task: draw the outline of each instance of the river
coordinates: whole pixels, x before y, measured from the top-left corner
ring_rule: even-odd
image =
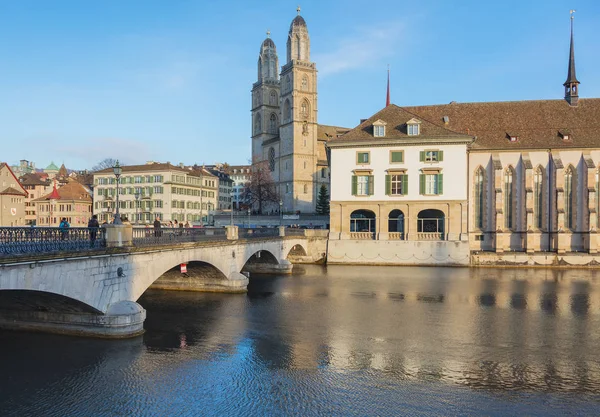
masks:
[[[130,340],[99,340],[30,333],[0,332],[0,416],[312,416],[316,415],[335,416],[570,415],[600,415],[600,271],[582,270],[429,268],[405,267],[301,266],[290,276],[252,278],[247,295],[147,291],[138,302],[147,309],[146,334]]]

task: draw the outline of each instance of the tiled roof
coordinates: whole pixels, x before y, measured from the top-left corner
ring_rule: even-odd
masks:
[[[12,187],[8,187],[1,191],[0,190],[0,195],[14,195],[25,196],[28,194],[27,193],[16,189]]]
[[[475,150],[497,149],[499,150],[514,149],[582,148],[600,147],[600,99],[579,99],[578,106],[571,106],[564,100],[547,100],[473,103],[452,103],[444,105],[405,107],[405,110],[433,123],[444,125],[443,117],[447,116],[449,120],[446,127],[451,130],[477,137],[471,147]],[[570,134],[570,140],[564,140],[560,132]],[[518,137],[517,142],[510,142],[509,135]]]
[[[393,104],[384,108],[369,118],[364,121],[356,127],[340,137],[332,138],[329,143],[333,144],[338,143],[359,142],[364,141],[386,139],[413,139],[417,142],[422,138],[449,138],[466,139],[467,135],[455,132],[446,128],[431,122],[414,112],[410,112]],[[420,122],[420,135],[416,136],[409,136],[407,130],[407,122],[416,119]],[[385,134],[383,138],[374,137],[373,124],[379,121],[385,122]]]
[[[195,172],[187,168],[183,168],[179,166],[168,163],[149,163],[151,164],[121,166],[123,174],[128,173],[141,173],[145,172],[166,171],[174,171],[183,172],[193,176],[200,176],[200,172]],[[108,168],[95,172],[94,174],[113,174],[113,168]],[[208,171],[204,170],[204,175],[210,176],[211,175]]]
[[[44,185],[44,186],[48,185],[48,183],[47,179],[42,179],[42,178],[39,174],[35,173],[29,173],[22,175],[19,179],[19,180],[22,185],[32,186],[39,185]]]
[[[66,200],[84,202],[92,202],[92,199],[86,190],[81,184],[76,181],[71,181],[61,187],[57,189],[60,200]],[[45,194],[46,195],[33,201],[44,201],[49,200],[52,193]]]
[[[346,133],[352,129],[349,128],[318,124],[317,127],[317,136],[318,140],[322,140],[327,141],[331,139],[335,138]]]

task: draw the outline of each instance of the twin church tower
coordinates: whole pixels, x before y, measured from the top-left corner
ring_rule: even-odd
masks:
[[[329,186],[329,175],[323,144],[318,140],[317,109],[317,74],[316,65],[310,61],[310,41],[307,25],[298,8],[298,14],[291,23],[288,35],[286,61],[279,74],[279,62],[276,47],[268,31],[267,38],[262,42],[258,63],[258,80],[252,86],[252,165],[256,167],[269,171],[281,199],[283,212],[314,213],[319,189],[322,183]],[[269,203],[262,211],[279,210],[279,203]]]

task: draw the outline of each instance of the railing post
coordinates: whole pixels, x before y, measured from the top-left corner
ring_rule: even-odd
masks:
[[[284,237],[285,235],[285,226],[279,226],[279,235],[280,237]]]
[[[228,225],[230,226],[226,226],[226,234],[227,240],[237,240],[239,239],[238,226]]]
[[[102,227],[105,229],[106,245],[108,247],[125,247],[133,245],[133,226],[130,224],[109,224]]]

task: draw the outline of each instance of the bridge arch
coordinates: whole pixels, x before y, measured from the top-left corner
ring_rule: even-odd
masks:
[[[53,292],[24,289],[0,289],[0,304],[3,310],[44,312],[57,313],[80,313],[103,314],[103,312],[92,306],[84,302],[65,295]]]

